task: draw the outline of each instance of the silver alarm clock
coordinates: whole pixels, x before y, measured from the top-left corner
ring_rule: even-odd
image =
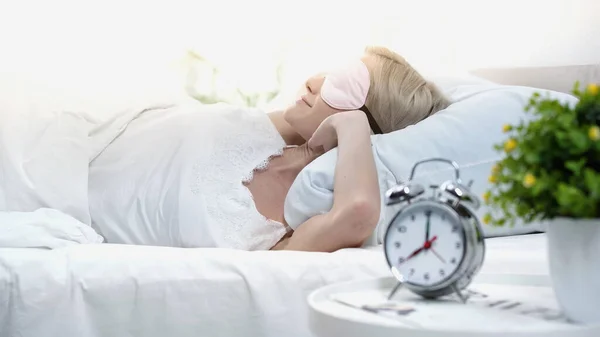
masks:
[[[469,191],[471,183],[466,186],[462,184],[460,177],[460,168],[456,162],[441,158],[432,158],[415,163],[408,182],[389,189],[386,194],[386,205],[403,204],[386,229],[383,244],[387,262],[398,283],[389,296],[390,300],[402,285],[415,293],[426,298],[435,298],[455,293],[464,303],[468,299],[462,292],[470,283],[473,277],[483,263],[485,252],[484,238],[480,223],[473,211],[480,207],[479,199]],[[424,196],[426,190],[424,186],[412,182],[416,168],[421,164],[434,161],[448,163],[454,167],[455,178],[438,185],[430,186],[431,196]]]

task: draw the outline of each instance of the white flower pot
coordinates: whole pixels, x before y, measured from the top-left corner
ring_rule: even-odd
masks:
[[[554,291],[559,304],[567,317],[576,322],[583,323],[600,323],[600,219],[582,219],[558,218],[548,223],[547,233],[550,270]]]

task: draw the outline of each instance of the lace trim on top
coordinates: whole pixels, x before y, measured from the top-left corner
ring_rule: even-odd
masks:
[[[260,163],[252,170],[245,176],[243,177],[242,182],[244,184],[250,183],[253,179],[255,174],[253,173],[267,170],[272,159],[282,156],[285,148],[281,148]]]
[[[193,170],[194,180],[191,187],[192,192],[202,198],[208,215],[207,231],[211,236],[216,246],[250,250],[269,249],[277,243],[288,231],[285,225],[277,221],[266,218],[257,209],[250,191],[244,184],[252,180],[256,171],[267,169],[271,159],[282,155],[286,145],[283,139],[265,113],[252,110],[237,109],[218,113],[215,117],[219,120],[198,132],[206,132],[212,135],[209,140],[212,150],[197,158]]]

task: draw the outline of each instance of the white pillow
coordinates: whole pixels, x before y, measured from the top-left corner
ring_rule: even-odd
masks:
[[[502,133],[502,126],[507,123],[514,124],[520,120],[529,116],[524,113],[524,108],[533,93],[538,92],[564,102],[576,103],[576,98],[566,94],[526,87],[506,86],[490,83],[440,86],[454,103],[444,110],[417,124],[389,134],[372,136],[372,140],[382,196],[382,207],[378,229],[369,243],[377,243],[381,242],[385,228],[399,207],[387,207],[383,205],[383,194],[398,182],[406,181],[415,162],[434,157],[442,157],[456,161],[461,167],[461,177],[465,183],[474,179],[472,191],[480,197],[490,186],[488,180],[492,167],[503,155],[493,150],[493,145],[506,140],[506,135]],[[333,201],[333,180],[337,152],[336,148],[314,161],[300,173],[289,190],[285,203],[285,219],[291,227],[295,228],[312,216],[330,211]],[[453,177],[452,168],[444,164],[430,163],[418,167],[415,181],[420,182],[427,186],[440,183]],[[527,233],[542,230],[542,224],[534,224],[528,225],[518,224],[513,227],[501,227],[483,226],[486,237]],[[487,207],[483,206],[476,212],[480,218],[486,213]]]
[[[88,244],[103,243],[103,238],[99,235],[89,226],[64,213],[57,210],[45,208],[40,208],[33,212],[0,212],[0,247],[9,248],[43,248],[54,249],[68,246],[76,244]]]
[[[114,78],[107,74],[105,79],[112,79],[105,83],[94,83],[95,78],[86,79],[88,75],[58,77],[28,76],[28,72],[17,72],[7,77],[0,77],[0,211],[11,211],[30,212],[42,208],[56,209],[86,224],[91,224],[88,199],[88,164],[125,129],[129,122],[146,109],[154,108],[183,98],[182,94],[166,85],[144,85],[143,80],[123,80],[128,77],[116,73]]]
[[[32,212],[40,208],[53,208],[71,216],[83,223],[91,224],[88,206],[88,167],[90,152],[88,141],[89,124],[76,114],[68,112],[42,112],[25,109],[9,110],[13,113],[7,113],[8,109],[4,109],[5,114],[0,120],[0,211]]]
[[[483,78],[464,72],[454,72],[450,73],[442,74],[438,72],[432,74],[428,74],[426,70],[420,70],[421,74],[430,81],[434,83],[441,90],[445,93],[447,93],[452,90],[459,86],[470,85],[485,85],[498,84]]]

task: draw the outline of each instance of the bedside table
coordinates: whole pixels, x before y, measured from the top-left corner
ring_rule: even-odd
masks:
[[[543,275],[480,274],[464,293],[471,297],[466,304],[461,303],[454,295],[437,300],[425,300],[406,289],[401,289],[391,301],[403,307],[400,313],[393,311],[373,311],[377,304],[386,303],[388,295],[396,282],[392,277],[335,284],[323,287],[310,294],[309,298],[311,330],[319,337],[482,337],[490,336],[499,337],[600,337],[600,326],[586,326],[573,324],[567,321],[559,311],[548,277]],[[365,304],[367,310],[361,308]]]

